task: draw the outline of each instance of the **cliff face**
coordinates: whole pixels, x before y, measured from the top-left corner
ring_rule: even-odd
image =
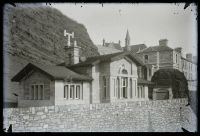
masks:
[[[67,43],[67,37],[64,37],[64,28],[69,32],[74,32],[77,43],[82,49],[80,53],[81,56],[94,56],[99,54],[97,48],[93,43],[90,38],[85,27],[84,26],[69,18],[64,15],[59,11],[55,9],[47,7],[40,7],[28,8],[24,7],[19,8],[15,7],[5,6],[4,9],[4,61],[4,78],[5,84],[4,95],[5,101],[16,100],[12,94],[13,92],[17,93],[18,87],[18,83],[14,83],[9,80],[29,62],[33,62],[53,65],[58,64],[64,62],[64,58],[65,56],[64,51],[64,47]]]

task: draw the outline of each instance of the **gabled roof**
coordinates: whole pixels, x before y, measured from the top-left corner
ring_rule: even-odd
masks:
[[[123,58],[121,57],[127,56],[131,58],[137,65],[141,65],[144,66],[144,63],[136,56],[137,55],[131,52],[119,52],[117,53],[110,54],[104,55],[103,55],[92,57],[87,58],[87,60],[83,62],[69,66],[69,68],[76,67],[92,66],[97,63],[108,61],[112,61],[116,59]],[[62,63],[61,65],[63,65]]]
[[[152,46],[142,50],[143,51],[139,51],[142,53],[146,52],[150,52],[157,51],[155,52],[159,51],[157,52],[164,51],[173,51],[173,49],[167,46],[163,45],[159,45],[157,46]]]
[[[56,66],[48,65],[34,64],[30,63],[28,64],[19,72],[11,79],[11,81],[15,81],[18,82],[25,76],[30,72],[33,70],[38,70],[50,76],[50,78],[55,80],[56,79],[62,79],[83,80],[92,80],[92,78],[88,76],[79,74],[63,66]]]

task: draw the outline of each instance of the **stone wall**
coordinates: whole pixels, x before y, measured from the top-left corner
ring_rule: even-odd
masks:
[[[55,132],[57,131],[61,132],[78,131],[124,131],[143,132],[147,131],[154,132],[160,131],[158,132],[168,131],[173,132],[180,131],[183,123],[183,118],[188,118],[189,114],[184,114],[185,105],[188,101],[185,99],[175,99],[171,100],[147,101],[138,101],[132,102],[99,104],[77,105],[54,106],[44,107],[18,108],[11,108],[3,110],[4,123],[4,128],[8,128],[9,124],[12,124],[13,132],[28,132],[32,131],[36,132],[41,131]]]

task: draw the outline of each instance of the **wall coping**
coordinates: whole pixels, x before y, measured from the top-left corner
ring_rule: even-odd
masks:
[[[22,111],[27,112],[25,111],[30,111],[32,112],[33,110],[38,111],[44,111],[48,109],[49,110],[56,111],[58,107],[59,108],[68,109],[73,109],[86,108],[92,110],[92,108],[99,107],[103,107],[118,106],[120,107],[124,105],[127,106],[135,105],[136,107],[147,106],[154,106],[161,105],[169,103],[170,104],[179,103],[183,104],[187,104],[188,99],[186,98],[181,98],[177,99],[162,100],[158,100],[140,101],[131,101],[123,102],[109,103],[105,103],[87,104],[79,104],[61,105],[48,106],[36,107],[25,107],[7,108],[2,109],[5,111]]]

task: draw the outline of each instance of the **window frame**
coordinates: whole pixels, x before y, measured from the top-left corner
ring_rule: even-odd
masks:
[[[44,97],[45,93],[44,84],[39,84],[35,83],[30,85],[30,90],[29,99],[27,100],[45,100],[45,95]],[[40,90],[40,88],[42,85],[42,90]],[[42,98],[41,96],[42,93]],[[32,88],[33,86],[33,90]],[[36,89],[37,87],[37,91]]]
[[[75,99],[80,99],[81,92],[81,88],[80,85],[76,85],[75,88]],[[79,96],[76,94],[78,94],[77,91],[77,87],[79,87]],[[77,96],[78,96],[78,97],[77,98]]]
[[[105,76],[103,76],[103,98],[106,99],[107,97],[107,81]]]
[[[122,98],[127,99],[128,97],[127,93],[128,89],[128,79],[129,78],[125,77],[120,78],[122,79],[122,87],[121,85],[122,93]],[[124,85],[124,83],[125,83],[125,84]]]
[[[144,63],[148,63],[149,59],[149,57],[146,53],[146,55],[144,55]]]

